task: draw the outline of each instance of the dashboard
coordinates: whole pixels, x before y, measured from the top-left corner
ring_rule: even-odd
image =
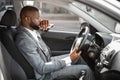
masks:
[[[99,32],[96,32],[95,35],[91,36],[94,38],[92,40],[88,40],[90,41],[89,45],[90,45],[88,49],[83,51],[86,51],[83,53],[88,53],[84,55],[86,57],[84,58],[85,60],[92,69],[94,69],[95,66],[97,62],[96,61],[98,60],[100,62],[98,59],[99,59],[102,51],[112,40],[112,36],[108,34]],[[86,45],[85,46],[86,48]]]
[[[94,60],[98,58],[100,54],[102,49],[108,45],[111,41],[112,40],[112,36],[109,35],[104,33],[97,32],[94,36],[93,40],[91,40],[90,47],[89,46],[87,53],[88,51],[88,55],[91,59],[95,59]]]
[[[102,49],[100,53],[99,58],[98,57],[96,65],[98,69],[97,70],[101,73],[105,72],[107,70],[119,70],[120,72],[120,65],[118,63],[120,59],[120,54],[118,54],[118,51],[120,53],[120,47],[119,49],[120,43],[120,39],[119,38],[116,40],[112,40],[113,36],[105,34],[103,36],[103,32],[101,35],[101,33],[97,33],[95,36],[95,40],[96,44],[100,46],[101,48],[102,46]]]
[[[112,40],[112,36],[108,34],[104,33],[97,32],[95,35],[95,42],[99,47],[103,48],[108,45],[111,41]]]

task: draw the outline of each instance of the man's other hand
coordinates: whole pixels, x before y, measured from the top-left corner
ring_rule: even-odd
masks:
[[[70,54],[70,58],[73,62],[74,61],[76,60],[80,57],[81,51],[77,52],[78,50],[78,48],[75,48]]]
[[[40,22],[40,29],[44,30],[42,31],[47,30],[50,25],[49,20],[43,20],[41,21]]]

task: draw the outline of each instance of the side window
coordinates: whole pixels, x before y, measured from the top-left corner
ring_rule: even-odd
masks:
[[[25,7],[25,5],[31,5],[35,6],[40,9],[40,14],[43,20],[44,19],[49,19],[50,21],[50,23],[54,24],[54,27],[50,29],[52,30],[61,31],[63,31],[72,32],[70,31],[75,32],[79,32],[80,28],[79,17],[76,15],[72,13],[66,9],[62,8],[62,5],[61,7],[50,3],[37,1],[25,1],[23,2]]]
[[[75,32],[79,32],[80,26],[79,21],[79,17],[76,15],[65,9],[61,7],[58,7],[58,6],[46,3],[43,3],[42,6],[41,12],[43,20],[45,18],[50,20],[50,22],[54,24],[54,27],[50,30],[64,31],[65,31],[72,32],[70,31]]]

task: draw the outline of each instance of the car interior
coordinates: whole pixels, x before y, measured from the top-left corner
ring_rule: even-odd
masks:
[[[120,49],[115,47],[115,48],[110,49],[112,48],[110,47],[114,45],[109,43],[113,43],[111,42],[120,38],[120,27],[119,23],[116,23],[115,29],[116,35],[107,33],[100,32],[89,23],[87,22],[83,22],[81,25],[79,33],[73,33],[75,34],[69,33],[63,33],[57,32],[59,33],[47,31],[42,33],[42,37],[47,45],[51,48],[51,56],[55,56],[60,55],[67,54],[72,50],[78,45],[78,41],[80,41],[79,46],[79,50],[82,50],[82,56],[83,58],[94,73],[96,78],[102,78],[99,80],[102,80],[106,74],[110,75],[108,77],[112,75],[109,73],[113,73],[116,75],[114,76],[120,75],[120,61],[119,63],[120,57]],[[34,72],[32,67],[27,61],[17,48],[15,44],[16,29],[18,25],[17,25],[19,21],[18,21],[16,13],[12,7],[6,9],[0,21],[0,64],[0,80],[35,80],[35,77]],[[59,79],[62,80],[77,80],[75,79]],[[83,75],[80,80],[84,80],[83,77],[84,76],[83,71]],[[56,47],[56,45],[59,45],[59,47]],[[58,36],[59,36],[59,38],[55,38]],[[120,40],[117,41],[120,42]],[[53,35],[52,37],[50,36]],[[81,39],[82,36],[82,41]],[[114,77],[113,80],[115,79]]]

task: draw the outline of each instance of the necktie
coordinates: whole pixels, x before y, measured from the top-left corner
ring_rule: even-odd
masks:
[[[38,40],[40,47],[41,45],[41,48],[43,52],[47,59],[48,62],[50,60],[50,56],[48,48],[44,41],[42,39],[40,35],[38,34],[37,33],[37,37],[39,41]]]

